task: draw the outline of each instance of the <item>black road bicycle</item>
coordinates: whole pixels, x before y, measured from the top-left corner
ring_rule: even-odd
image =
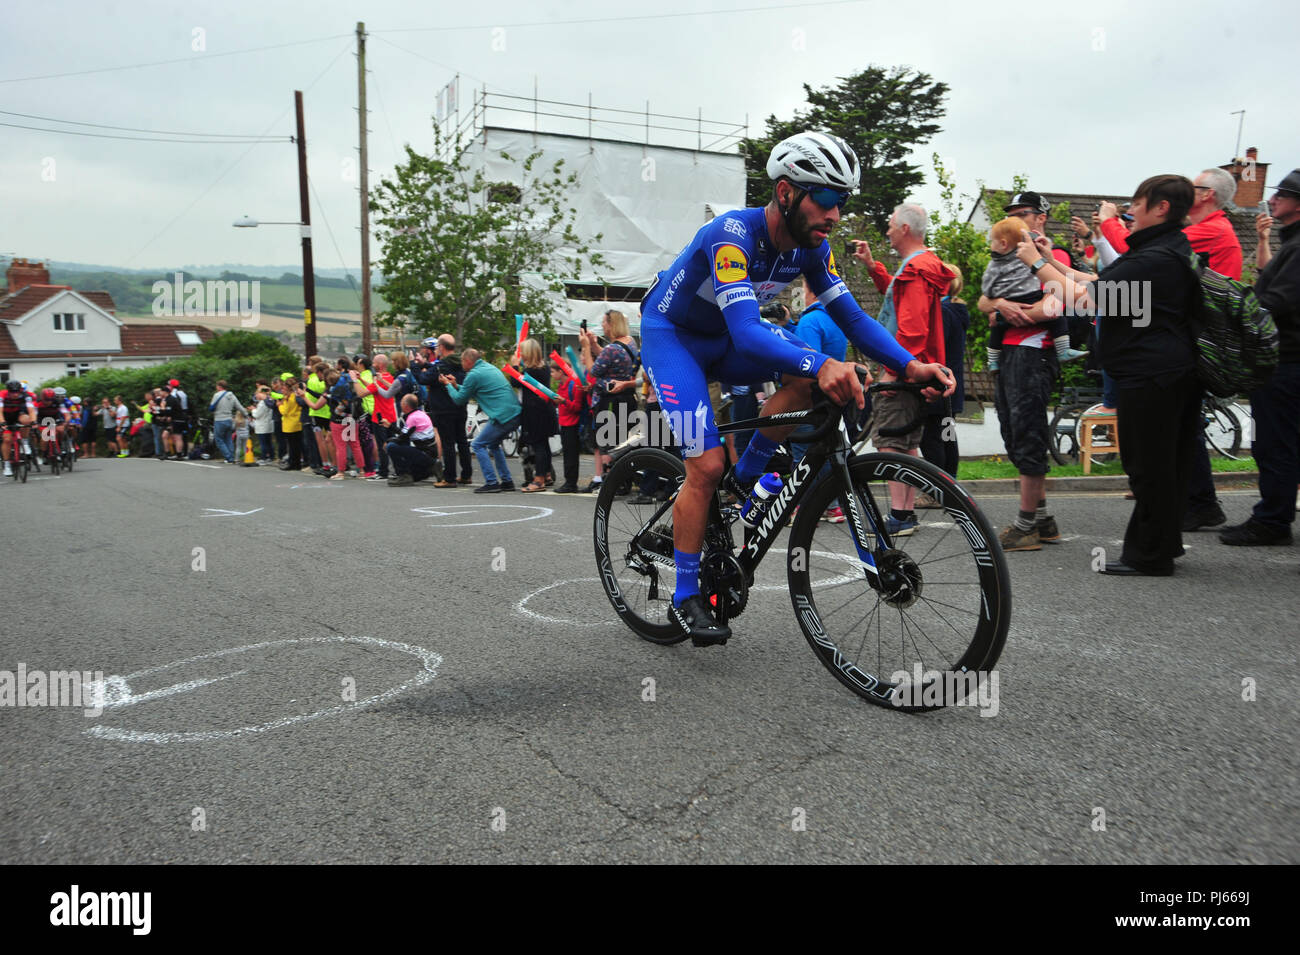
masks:
[[[807,423],[816,427],[797,436],[810,446],[756,528],[737,532],[740,506],[724,506],[720,491],[713,495],[701,558],[699,587],[720,622],[728,622],[746,609],[756,570],[798,507],[787,545],[788,586],[797,623],[817,658],[844,685],[868,702],[915,711],[956,703],[975,690],[1002,653],[1012,608],[1009,572],[996,535],[976,503],[949,475],[920,458],[892,453],[854,454],[840,408],[818,393],[812,409],[720,425],[720,433],[777,425]],[[604,482],[595,506],[594,537],[599,577],[613,608],[632,631],[648,641],[669,646],[686,638],[669,614],[675,585],[672,507],[686,472],[682,460],[659,448],[637,448],[622,455]],[[943,514],[919,527],[912,536],[891,536],[887,527],[890,482],[900,482],[941,502]],[[639,484],[650,470],[658,473],[670,492],[668,501],[639,505],[614,493],[625,483]],[[867,391],[920,391],[925,385],[895,382],[872,385]],[[834,503],[843,508],[844,524],[819,520]]]

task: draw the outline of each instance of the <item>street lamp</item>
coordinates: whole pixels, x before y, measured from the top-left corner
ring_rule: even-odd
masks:
[[[246,215],[231,223],[234,228],[256,228],[262,225],[287,225],[299,227],[303,245],[303,286],[305,307],[304,312],[304,341],[305,355],[309,357],[316,353],[314,278],[311,251],[311,226],[307,223],[287,221],[262,221]]]

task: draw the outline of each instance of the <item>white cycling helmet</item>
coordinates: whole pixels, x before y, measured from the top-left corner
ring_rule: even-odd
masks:
[[[860,164],[852,148],[839,137],[819,132],[803,132],[785,139],[774,147],[767,164],[767,174],[771,180],[787,178],[802,189],[829,187],[842,192],[851,192],[858,189],[860,182]]]
[[[59,397],[65,397],[67,394],[66,388],[60,387],[56,387],[54,390],[54,394]]]
[[[81,398],[78,396],[71,396],[70,401],[73,405],[81,403]]]

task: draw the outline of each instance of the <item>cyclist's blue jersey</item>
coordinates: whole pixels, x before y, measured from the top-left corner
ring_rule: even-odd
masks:
[[[695,334],[730,338],[743,357],[766,367],[804,377],[814,377],[828,356],[801,348],[776,334],[760,318],[759,307],[775,298],[786,286],[802,275],[835,322],[864,353],[900,374],[912,358],[883,327],[859,307],[838,274],[828,242],[817,248],[779,252],[768,235],[765,208],[757,207],[724,214],[704,225],[666,271],[660,273],[641,304],[642,320],[659,316],[680,328]]]

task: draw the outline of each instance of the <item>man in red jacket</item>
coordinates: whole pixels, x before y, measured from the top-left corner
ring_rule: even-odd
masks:
[[[873,260],[868,242],[857,241],[854,255],[868,266],[873,282],[885,298],[877,320],[894,335],[900,346],[924,363],[945,363],[944,334],[941,300],[953,278],[939,258],[924,247],[927,214],[921,206],[909,203],[898,206],[892,214],[886,237],[902,262],[892,276],[880,262]],[[923,398],[913,393],[883,393],[873,399],[872,442],[878,450],[918,456],[924,426]],[[914,513],[915,488],[899,482],[889,482],[891,514],[887,522],[891,536],[908,536],[919,526]],[[882,437],[879,430],[903,426],[914,421],[917,427],[902,436]],[[895,375],[884,369],[882,380],[895,380]]]

